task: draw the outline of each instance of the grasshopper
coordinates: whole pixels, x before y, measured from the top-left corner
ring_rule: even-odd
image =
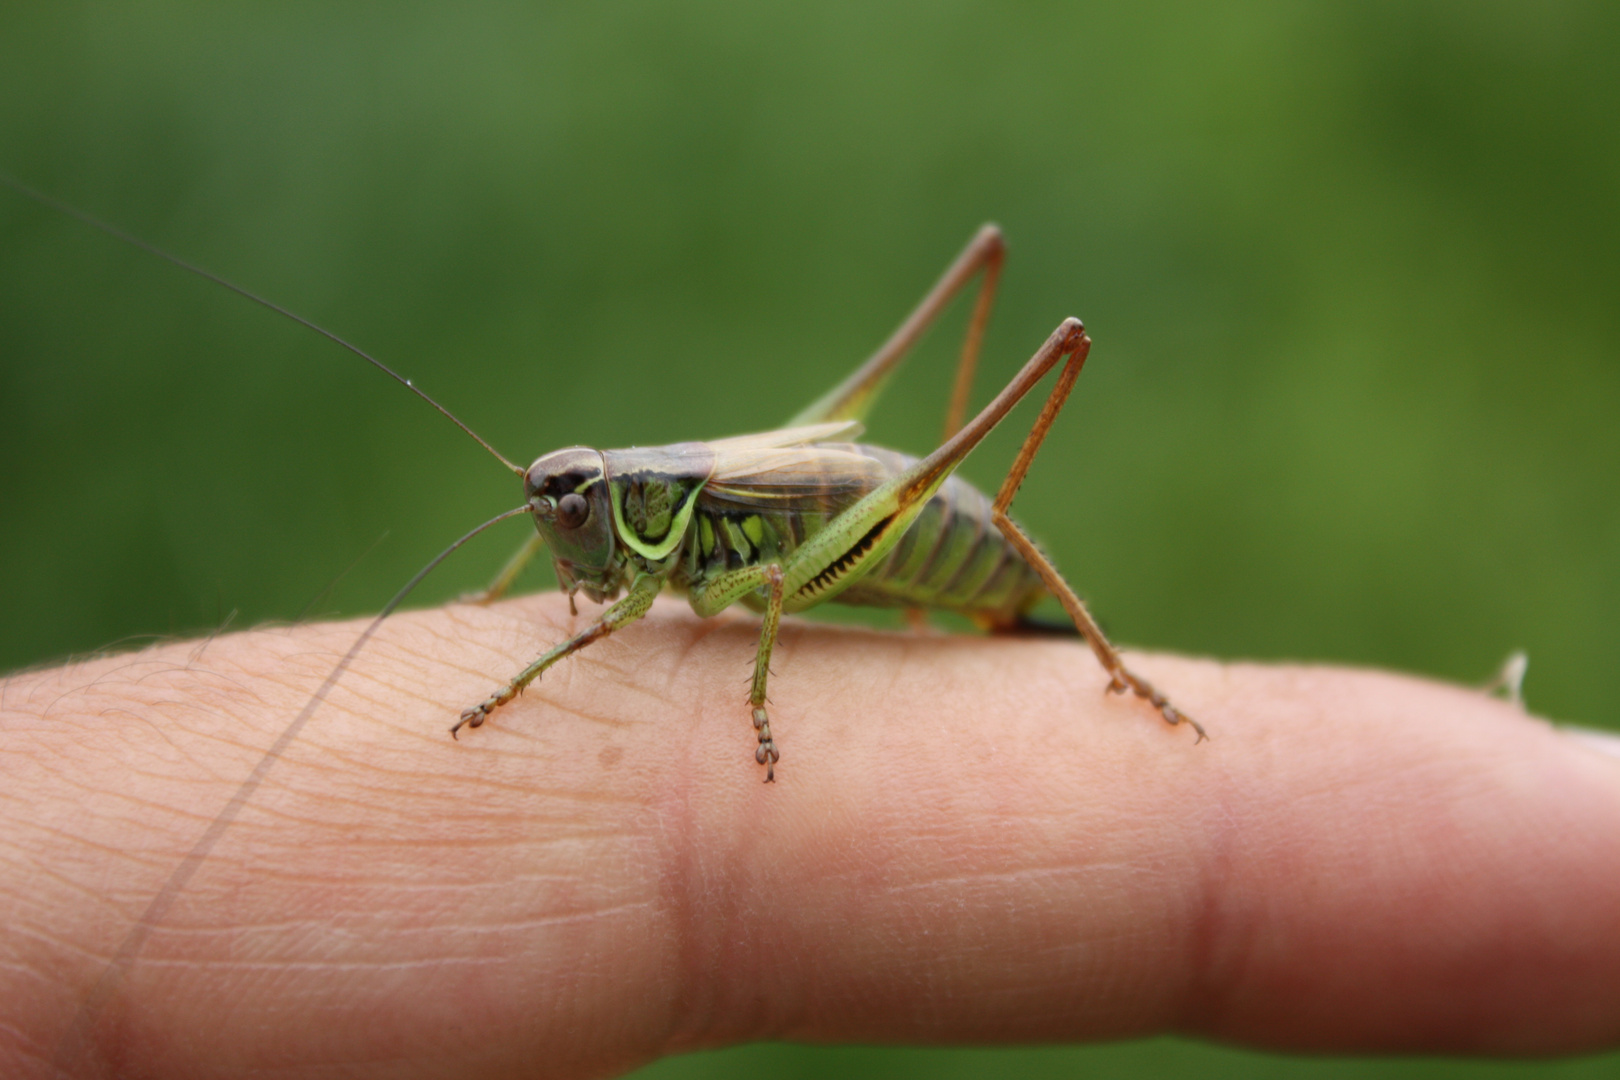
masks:
[[[990,632],[1017,630],[1040,601],[1056,598],[1109,677],[1110,692],[1136,694],[1172,725],[1188,724],[1202,742],[1207,732],[1125,664],[1073,589],[1007,511],[1080,372],[1092,343],[1079,319],[1066,318],[994,399],[965,424],[967,401],[1006,252],[1000,228],[984,225],[887,341],[844,380],[777,430],[712,441],[616,450],[570,447],[543,455],[526,468],[516,465],[426,393],[360,348],[252,292],[1,174],[4,185],[197,274],[318,332],[380,369],[443,414],[523,481],[524,502],[457,540],[411,580],[353,645],[253,774],[259,777],[314,711],[379,625],[426,574],[469,539],[501,520],[527,512],[537,530],[475,601],[485,604],[503,595],[542,548],[550,551],[556,575],[574,610],[577,593],[610,607],[582,631],[554,646],[481,701],[462,711],[450,732],[479,727],[558,661],[641,618],[665,588],[686,594],[695,613],[709,618],[738,602],[763,616],[748,700],[757,739],[754,756],[772,783],[780,757],[766,708],[769,667],[782,616],[829,602],[905,608],[917,619],[930,609],[958,612]],[[853,441],[890,375],[945,308],[977,276],[979,288],[960,354],[940,447],[922,459]],[[1062,364],[1055,384],[993,500],[954,474],[964,459],[1050,371]],[[244,802],[256,779],[232,803]]]
[[[546,454],[524,469],[505,463],[524,480],[524,504],[537,530],[478,600],[494,600],[541,549],[549,550],[561,587],[611,606],[587,628],[551,648],[490,695],[462,713],[450,732],[479,726],[559,660],[640,619],[665,588],[686,594],[695,613],[708,618],[738,602],[763,616],[748,700],[758,741],[753,755],[771,783],[780,757],[767,711],[767,684],[781,617],[828,602],[956,611],[991,632],[1017,629],[1037,602],[1055,596],[1110,677],[1109,690],[1142,697],[1171,725],[1188,723],[1202,741],[1205,730],[1127,666],[1064,578],[1007,511],[1081,369],[1092,343],[1079,319],[1065,319],[1004,389],[965,425],[962,418],[1006,250],[1000,229],[986,224],[883,346],[837,386],[778,430],[720,440],[621,450],[572,447]],[[942,310],[978,274],[981,282],[958,365],[941,446],[922,459],[852,441],[889,376]],[[993,501],[953,473],[963,460],[1029,391],[1061,362],[1058,379]]]

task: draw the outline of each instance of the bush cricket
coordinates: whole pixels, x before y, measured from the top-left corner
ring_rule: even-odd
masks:
[[[1205,730],[1127,666],[1075,592],[1007,511],[1086,359],[1091,343],[1079,319],[1065,319],[993,400],[965,423],[969,393],[1006,250],[997,226],[984,225],[887,341],[843,381],[776,430],[712,441],[620,450],[571,447],[543,455],[526,469],[513,463],[426,393],[356,346],[274,303],[14,180],[0,176],[13,189],[259,303],[327,337],[383,371],[456,424],[523,482],[524,503],[470,532],[433,560],[378,616],[378,623],[450,552],[498,521],[527,512],[537,529],[476,602],[487,603],[504,594],[527,563],[546,548],[572,609],[577,592],[609,608],[581,632],[555,645],[480,702],[464,710],[449,731],[478,727],[556,662],[639,619],[666,588],[686,595],[695,614],[708,618],[738,603],[763,616],[748,700],[757,737],[754,757],[771,783],[780,757],[766,708],[769,663],[782,616],[829,602],[905,608],[917,618],[930,609],[960,613],[990,632],[1017,630],[1038,602],[1055,597],[1110,678],[1109,691],[1140,696],[1171,725],[1188,724],[1202,741]],[[946,307],[976,277],[980,283],[959,359],[940,447],[921,459],[852,440],[891,374]],[[1055,384],[993,500],[954,474],[961,462],[1052,369],[1061,365]],[[293,728],[299,727],[369,637],[375,623],[343,658]]]
[[[1127,667],[1067,582],[1006,511],[1085,361],[1091,343],[1079,319],[1065,319],[993,401],[964,425],[967,398],[1005,249],[999,228],[986,224],[886,343],[845,380],[778,430],[722,440],[627,450],[567,448],[540,457],[526,470],[506,464],[524,479],[525,504],[538,530],[481,599],[497,597],[541,547],[550,550],[561,586],[612,606],[585,630],[553,647],[480,703],[464,711],[450,731],[476,727],[557,661],[640,618],[666,587],[686,594],[695,613],[707,618],[738,602],[763,616],[749,699],[757,740],[755,757],[771,782],[779,755],[765,705],[769,663],[781,616],[828,602],[955,611],[990,631],[1016,629],[1032,607],[1048,595],[1057,598],[1110,677],[1110,689],[1143,697],[1171,724],[1187,723],[1204,739],[1203,728]],[[922,459],[851,441],[893,368],[966,283],[983,274],[964,344],[940,447]],[[993,501],[953,474],[958,465],[1030,390],[1061,362],[1058,380]]]

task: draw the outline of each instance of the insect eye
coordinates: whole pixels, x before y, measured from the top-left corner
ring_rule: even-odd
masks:
[[[559,525],[567,529],[574,529],[584,524],[589,515],[589,503],[585,498],[577,493],[570,493],[565,495],[557,502],[556,519]]]

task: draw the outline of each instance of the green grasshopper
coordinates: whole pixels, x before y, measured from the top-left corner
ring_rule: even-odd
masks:
[[[716,441],[623,450],[563,449],[541,456],[526,470],[505,462],[523,479],[525,504],[538,530],[478,600],[496,599],[542,547],[550,550],[558,580],[571,599],[580,591],[598,604],[617,599],[591,626],[551,648],[487,698],[462,712],[451,733],[478,726],[559,660],[640,619],[665,588],[685,593],[695,613],[708,618],[738,602],[763,616],[749,699],[758,741],[754,756],[771,782],[780,757],[767,714],[767,679],[782,616],[829,602],[958,612],[991,631],[1016,629],[1036,604],[1049,595],[1059,601],[1110,677],[1109,690],[1143,697],[1172,725],[1188,723],[1202,741],[1205,730],[1126,666],[1075,592],[1006,511],[1086,359],[1091,342],[1079,320],[1066,318],[997,397],[964,426],[962,418],[1005,251],[1000,229],[986,224],[888,341],[838,386],[778,430]],[[922,459],[851,441],[889,375],[952,298],[981,270],[984,274],[961,354],[941,447]],[[963,459],[1060,360],[1060,376],[993,501],[953,473]]]
[[[1018,629],[1035,604],[1056,597],[1109,676],[1109,691],[1133,693],[1151,704],[1170,725],[1189,724],[1202,741],[1205,729],[1125,665],[1076,593],[1007,512],[1042,442],[1065,402],[1089,352],[1090,341],[1079,319],[1065,319],[1004,389],[969,422],[962,421],[1005,253],[1003,237],[995,225],[984,225],[914,310],[874,354],[827,394],[776,430],[716,441],[605,451],[576,446],[545,454],[525,470],[507,459],[439,403],[374,357],[318,325],[209,272],[0,173],[3,185],[197,274],[316,331],[382,370],[452,421],[524,481],[524,504],[463,535],[412,579],[359,637],[216,822],[228,822],[284,746],[302,727],[380,624],[422,578],[467,540],[497,522],[526,511],[537,530],[477,600],[486,603],[502,595],[541,548],[548,548],[572,610],[578,591],[598,603],[616,601],[586,629],[553,647],[460,717],[450,730],[476,728],[559,660],[643,617],[664,588],[686,593],[696,614],[708,618],[738,602],[763,616],[749,699],[757,740],[755,758],[772,782],[779,756],[766,709],[769,662],[783,616],[829,602],[958,612],[991,632]],[[851,441],[889,376],[953,298],[981,272],[939,448],[922,459]],[[965,457],[1060,360],[1059,377],[993,501],[954,474]]]

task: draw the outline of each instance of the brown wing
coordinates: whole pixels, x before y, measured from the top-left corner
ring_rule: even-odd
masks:
[[[890,466],[851,443],[826,443],[780,447],[728,447],[729,440],[710,444],[716,454],[713,473],[699,496],[703,505],[715,511],[781,513],[807,512],[837,513],[890,478]]]

